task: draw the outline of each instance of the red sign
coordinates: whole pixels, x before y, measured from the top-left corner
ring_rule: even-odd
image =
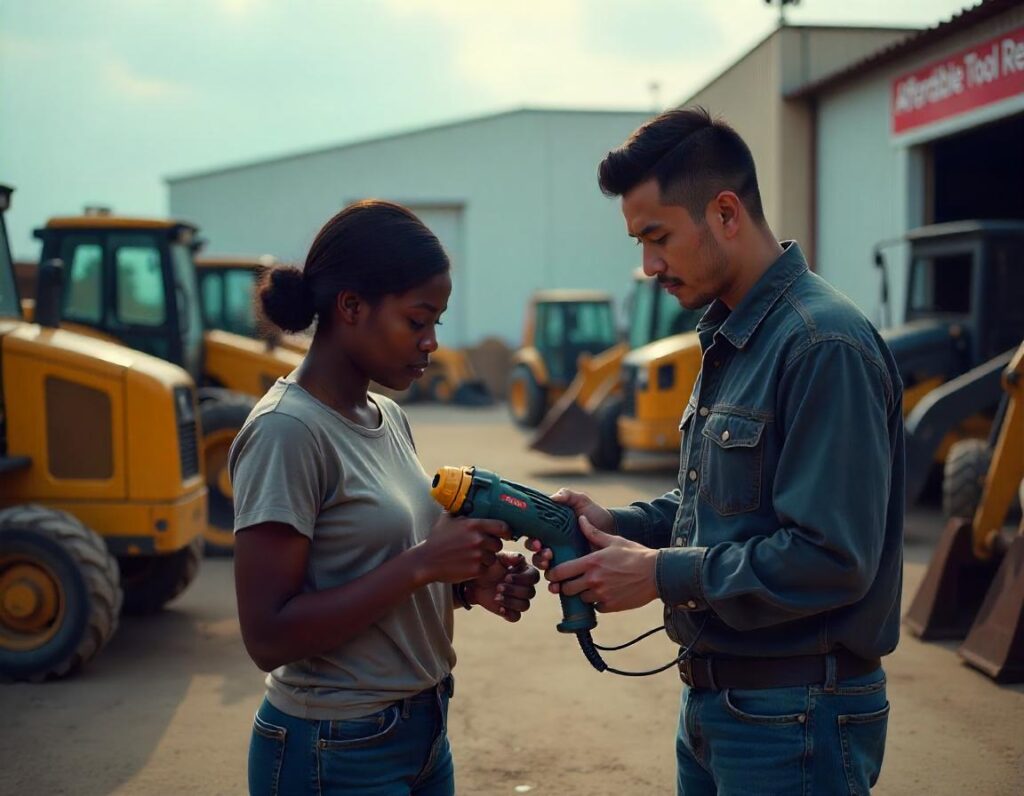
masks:
[[[950,118],[998,101],[1024,94],[1024,26],[895,79],[891,88],[891,126],[894,134],[900,134],[934,122]]]
[[[509,495],[502,493],[500,496],[500,500],[509,504],[519,509],[523,510],[527,510],[527,503],[520,499],[515,498]]]

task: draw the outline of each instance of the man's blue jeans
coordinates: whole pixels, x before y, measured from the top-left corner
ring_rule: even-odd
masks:
[[[392,705],[376,713],[354,719],[323,721],[297,718],[281,712],[264,699],[256,713],[249,752],[248,775],[250,793],[259,796],[358,794],[362,796],[454,796],[453,764],[447,734],[447,712],[452,682],[450,676],[438,686]]]
[[[777,795],[867,794],[877,780],[882,763],[889,710],[883,669],[863,676],[839,681],[832,690],[821,685],[767,689],[727,689],[720,691],[684,688],[676,747],[678,764],[677,789],[679,796],[703,796],[707,794]]]

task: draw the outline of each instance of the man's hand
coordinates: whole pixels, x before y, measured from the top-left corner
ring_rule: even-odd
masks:
[[[579,520],[585,517],[594,528],[609,534],[614,532],[614,520],[610,512],[605,508],[596,503],[585,493],[576,492],[562,488],[550,497],[555,501],[571,507]],[[540,569],[545,570],[549,568],[552,555],[550,549],[543,547],[542,541],[529,537],[526,541],[526,548],[534,552],[533,564]]]
[[[521,618],[521,614],[529,609],[530,602],[536,593],[535,587],[540,577],[539,571],[527,563],[525,557],[520,553],[497,552],[495,561],[479,576],[467,584],[467,596],[471,602],[479,605],[511,622],[516,622]]]
[[[580,595],[584,601],[594,606],[596,610],[607,613],[638,608],[658,598],[655,573],[656,569],[657,551],[634,542],[598,530],[584,514],[579,519],[580,528],[595,552],[562,564],[546,572],[545,576],[549,581],[549,592],[568,595]]]

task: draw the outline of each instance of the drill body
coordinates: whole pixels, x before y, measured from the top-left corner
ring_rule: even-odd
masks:
[[[553,551],[553,567],[591,552],[589,544],[578,528],[577,519],[572,509],[556,502],[536,490],[501,478],[496,473],[473,467],[442,467],[434,477],[432,495],[451,515],[500,520],[507,524],[514,540],[524,536],[536,538]],[[577,633],[593,629],[597,624],[594,609],[577,595],[569,596],[560,595],[564,619],[556,628],[563,633]]]

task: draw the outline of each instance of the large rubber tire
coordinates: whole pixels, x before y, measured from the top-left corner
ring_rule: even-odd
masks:
[[[0,601],[5,607],[0,609],[0,676],[11,679],[38,681],[69,675],[98,654],[116,632],[122,603],[118,567],[101,537],[68,513],[37,505],[24,505],[0,511],[0,587]],[[57,599],[54,612],[37,603],[35,617],[17,616],[9,610],[18,597],[12,591],[30,582],[34,585],[29,589],[37,598],[47,592]],[[43,592],[36,590],[41,583],[44,587]]]
[[[515,423],[525,428],[534,428],[539,425],[546,412],[546,396],[544,388],[539,385],[529,367],[523,363],[514,367],[510,375],[508,385],[508,402],[510,414]]]
[[[623,457],[623,450],[618,438],[618,420],[622,410],[622,400],[617,399],[606,402],[599,407],[595,417],[598,427],[598,437],[594,446],[588,455],[589,461],[595,469],[603,471],[615,471],[620,468]]]
[[[174,553],[142,556],[124,556],[118,559],[120,567],[122,588],[124,592],[124,614],[141,615],[154,613],[183,592],[197,576],[204,543],[203,537],[197,537],[190,544]]]
[[[234,503],[227,471],[229,447],[257,402],[252,397],[227,391],[222,393],[201,402],[199,407],[201,428],[203,435],[203,453],[208,493],[208,514],[207,527],[204,533],[206,554],[216,556],[230,556],[233,552]]]
[[[985,439],[961,439],[951,446],[943,467],[942,496],[943,513],[947,517],[973,518],[980,502],[985,480],[991,461],[992,452]]]

